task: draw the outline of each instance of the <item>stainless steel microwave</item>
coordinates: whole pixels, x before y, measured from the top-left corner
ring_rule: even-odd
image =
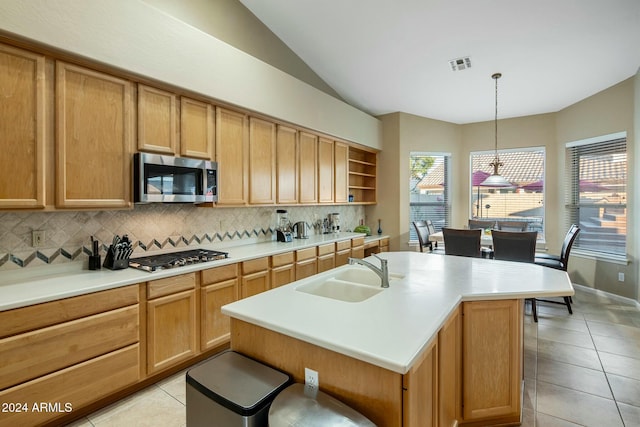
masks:
[[[217,201],[217,162],[144,153],[135,153],[134,158],[134,203],[151,203],[155,202],[174,203],[200,203]]]

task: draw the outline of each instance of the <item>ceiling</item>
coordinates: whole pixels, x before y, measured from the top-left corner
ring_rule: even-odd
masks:
[[[495,112],[495,84],[491,76],[495,71],[504,74],[498,81],[498,118],[507,118],[558,111],[636,74],[640,65],[640,0],[294,0],[239,0],[350,104],[375,116],[399,111],[454,123],[466,123],[493,120]],[[448,61],[465,56],[471,57],[471,67],[461,71],[452,71]]]

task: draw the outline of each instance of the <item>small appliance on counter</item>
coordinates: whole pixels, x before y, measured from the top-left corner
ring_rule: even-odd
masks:
[[[277,225],[276,227],[277,241],[282,242],[293,242],[293,236],[291,224],[289,220],[287,210],[278,209],[277,212]]]
[[[293,225],[292,230],[296,232],[295,237],[297,239],[308,239],[309,237],[309,228],[308,224],[304,221],[301,221],[297,222]]]
[[[331,229],[331,232],[335,233],[339,233],[340,231],[340,213],[332,213],[330,214],[329,215],[329,221]]]

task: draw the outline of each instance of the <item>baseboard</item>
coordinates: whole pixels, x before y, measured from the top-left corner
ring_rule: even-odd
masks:
[[[640,310],[640,302],[636,300],[611,293],[597,289],[586,286],[573,283],[572,284],[574,287],[586,292],[606,297],[628,304],[633,305]]]

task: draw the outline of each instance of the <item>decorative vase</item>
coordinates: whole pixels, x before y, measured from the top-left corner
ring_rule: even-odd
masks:
[[[381,235],[382,234],[381,223],[381,219],[378,219],[378,227],[377,231],[378,235]]]

